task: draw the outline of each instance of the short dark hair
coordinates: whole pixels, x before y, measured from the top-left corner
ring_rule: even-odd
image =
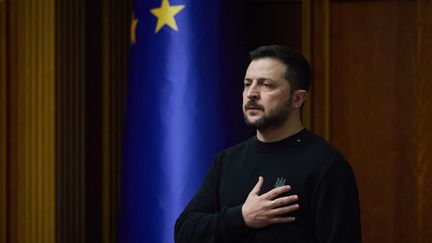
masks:
[[[309,63],[303,55],[298,52],[294,50],[284,46],[274,45],[268,46],[262,46],[255,49],[250,52],[249,55],[251,61],[262,58],[273,58],[277,59],[287,66],[284,77],[289,83],[291,87],[291,92],[301,89],[309,91],[311,80],[311,68]]]

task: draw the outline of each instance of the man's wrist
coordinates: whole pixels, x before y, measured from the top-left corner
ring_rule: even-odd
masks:
[[[246,224],[243,214],[243,204],[238,206],[229,208],[225,208],[223,211],[223,217],[229,231],[232,235],[234,235],[238,236],[243,234],[250,230],[250,229]]]

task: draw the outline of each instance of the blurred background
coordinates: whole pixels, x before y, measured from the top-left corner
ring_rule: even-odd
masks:
[[[36,242],[41,243],[92,242],[117,243],[118,215],[120,208],[122,150],[133,4],[131,0],[73,0],[0,0],[0,242]],[[348,158],[355,172],[360,192],[362,220],[363,242],[416,242],[421,243],[432,242],[432,1],[424,0],[297,0],[249,0],[244,2],[243,28],[244,48],[249,50],[264,44],[276,43],[291,46],[303,52],[311,61],[313,69],[313,86],[310,99],[303,114],[305,125],[331,142]]]

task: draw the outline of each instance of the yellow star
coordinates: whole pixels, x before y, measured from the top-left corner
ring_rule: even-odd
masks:
[[[136,43],[136,29],[139,21],[135,17],[134,13],[133,13],[131,22],[130,31],[130,44],[132,45]]]
[[[176,5],[170,6],[169,1],[167,0],[162,0],[162,3],[160,8],[151,9],[151,13],[157,17],[158,18],[157,25],[155,31],[155,33],[159,32],[159,31],[164,25],[168,25],[169,26],[176,31],[178,31],[177,25],[174,16],[180,12],[185,6],[183,5]]]

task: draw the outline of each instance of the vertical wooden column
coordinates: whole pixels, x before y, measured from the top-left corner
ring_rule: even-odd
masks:
[[[47,243],[54,242],[55,222],[55,162],[55,138],[54,134],[55,120],[55,100],[54,83],[55,79],[54,64],[55,49],[54,40],[55,33],[54,10],[54,0],[43,0],[37,1],[25,0],[9,1],[9,16],[8,21],[10,38],[7,44],[8,54],[8,69],[9,101],[8,124],[9,132],[8,147],[10,154],[8,163],[9,177],[8,205],[9,217],[8,221],[9,227],[9,242],[24,242]]]
[[[85,213],[85,145],[85,65],[85,5],[84,1],[56,1],[56,8],[56,56],[56,161],[56,230],[55,234],[57,242],[67,243],[72,242],[86,242],[85,237],[86,230]]]
[[[302,11],[301,18],[301,28],[302,52],[305,57],[311,62],[311,27],[312,29],[311,20],[311,0],[303,0],[301,6]],[[310,89],[309,95],[303,108],[302,114],[302,118],[303,124],[306,128],[311,129],[312,127],[312,113],[311,115],[312,107],[312,102],[313,104],[311,91]],[[313,84],[313,79],[312,82]]]
[[[7,236],[7,163],[7,102],[7,96],[6,73],[7,68],[6,67],[6,8],[4,0],[0,0],[0,243],[5,243]]]
[[[102,171],[102,201],[103,243],[113,243],[117,242],[117,218],[119,211],[120,189],[120,180],[122,156],[123,138],[123,122],[125,110],[125,98],[129,67],[130,23],[132,12],[132,1],[103,0],[103,17],[102,36],[103,40],[102,65],[102,147],[103,154]]]
[[[57,204],[56,219],[57,230],[56,235],[57,242],[67,243],[84,242],[102,242],[102,236],[102,141],[102,32],[102,0],[91,1],[79,0],[75,1],[57,0],[56,9],[56,65],[56,153],[56,200]]]
[[[432,207],[432,166],[431,162],[432,154],[432,136],[430,132],[432,129],[432,100],[429,98],[432,91],[432,73],[431,69],[432,65],[432,54],[430,50],[432,50],[432,2],[421,0],[417,2],[417,58],[417,79],[414,86],[416,101],[416,111],[415,118],[416,130],[414,135],[416,146],[416,163],[414,173],[416,180],[416,190],[415,195],[417,203],[416,208],[416,233],[419,242],[422,243],[430,242],[432,238]]]
[[[112,242],[111,241],[112,236],[115,236],[115,227],[113,231],[112,222],[113,218],[111,211],[113,203],[111,200],[112,180],[111,174],[112,170],[111,162],[112,160],[112,156],[111,149],[113,149],[111,145],[111,137],[110,129],[112,125],[110,118],[111,98],[111,92],[112,88],[110,84],[111,78],[110,76],[111,72],[111,57],[110,53],[111,41],[110,30],[113,24],[112,17],[112,5],[110,1],[105,0],[103,6],[103,14],[102,31],[103,35],[102,66],[102,104],[103,102],[102,109],[102,151],[103,149],[102,158],[102,206],[102,238],[104,243]]]
[[[330,17],[329,10],[330,0],[324,0],[320,1],[311,1],[311,26],[312,24],[311,45],[312,51],[311,55],[313,71],[312,76],[313,83],[312,88],[312,93],[313,97],[312,102],[312,122],[311,126],[314,131],[328,140],[330,139],[330,59],[330,41],[329,37],[330,29]]]
[[[56,176],[56,195],[57,209],[56,220],[57,226],[56,241],[64,243],[73,242],[101,242],[101,236],[101,184],[100,180],[101,168],[101,137],[100,133],[101,119],[100,115],[101,111],[101,79],[100,75],[101,57],[100,24],[101,20],[100,11],[100,1],[90,1],[80,0],[74,1],[58,0],[56,7],[56,31],[56,102],[57,106],[56,121]]]

